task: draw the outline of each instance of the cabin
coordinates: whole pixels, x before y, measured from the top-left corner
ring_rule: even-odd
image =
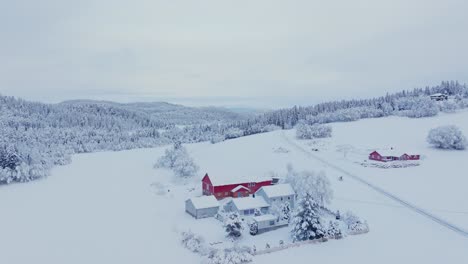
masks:
[[[204,195],[213,195],[217,200],[223,199],[229,197],[235,198],[239,198],[246,197],[257,192],[260,188],[265,186],[269,186],[273,184],[273,179],[263,179],[256,181],[250,181],[232,182],[219,179],[215,177],[211,178],[207,173],[202,180],[202,189]]]
[[[185,204],[185,208],[186,212],[192,216],[197,219],[213,217],[218,213],[220,205],[217,199],[213,196],[203,196],[201,197],[196,197],[186,200]]]
[[[294,208],[295,204],[296,193],[294,191],[291,185],[289,184],[276,184],[278,185],[265,186],[260,188],[255,194],[255,196],[260,196],[264,198],[268,204],[272,205],[274,203],[283,203],[287,202],[290,204],[290,208]]]
[[[233,199],[226,204],[224,208],[226,212],[236,212],[242,216],[254,216],[257,210],[262,214],[267,214],[270,206],[265,200],[262,196],[258,197],[245,197],[241,198]]]
[[[440,93],[438,93],[430,95],[430,98],[431,100],[440,101],[448,100],[448,95]]]
[[[399,161],[416,160],[420,160],[420,155],[411,155],[404,153],[403,155],[399,155],[393,154],[383,155],[376,151],[373,151],[373,152],[369,154],[369,160],[380,161],[380,162]]]

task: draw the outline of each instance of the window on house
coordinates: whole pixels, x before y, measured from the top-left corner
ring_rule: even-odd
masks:
[[[292,199],[290,198],[292,197],[288,197],[288,200]]]
[[[283,197],[281,197],[281,201],[283,201]]]
[[[274,220],[271,220],[269,224],[272,226],[276,223],[275,222]]]
[[[250,214],[250,210],[244,210],[244,215],[249,215]]]

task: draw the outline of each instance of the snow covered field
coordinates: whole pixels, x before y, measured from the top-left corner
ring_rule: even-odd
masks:
[[[200,194],[200,181],[205,172],[217,177],[240,178],[267,175],[271,172],[284,173],[289,162],[298,170],[324,170],[330,178],[335,195],[332,209],[351,210],[369,222],[371,233],[316,245],[310,245],[255,257],[253,263],[302,263],[306,259],[329,263],[353,262],[360,263],[468,263],[468,239],[402,206],[361,184],[346,177],[338,182],[339,172],[307,156],[292,145],[285,137],[306,149],[319,148],[315,154],[397,195],[442,217],[468,229],[468,206],[467,177],[463,174],[468,168],[468,152],[450,152],[431,149],[425,141],[428,130],[438,125],[457,124],[468,134],[468,111],[426,119],[411,119],[394,117],[333,124],[333,138],[319,141],[311,145],[309,141],[294,140],[294,131],[280,131],[232,140],[217,144],[202,143],[187,146],[200,168],[199,177],[186,181],[175,181],[167,170],[153,170],[153,164],[163,152],[163,148],[76,155],[71,165],[56,168],[49,178],[29,183],[0,186],[0,263],[114,263],[200,263],[201,258],[180,246],[178,233],[189,229],[204,236],[209,243],[224,242],[220,246],[228,245],[220,224],[214,219],[195,220],[184,212],[184,199]],[[390,146],[405,151],[414,151],[425,156],[420,166],[402,169],[383,169],[363,167],[355,162],[366,160],[369,149],[385,148]],[[240,243],[255,246],[260,249],[268,242],[273,246],[280,240],[288,240],[288,229],[284,228],[253,237],[245,236]],[[346,157],[336,149],[343,145],[353,146]]]

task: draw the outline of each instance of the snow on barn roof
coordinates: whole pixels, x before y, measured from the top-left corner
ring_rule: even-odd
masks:
[[[436,97],[441,96],[445,96],[445,94],[440,93],[436,93],[429,96]]]
[[[245,187],[241,185],[238,186],[231,190],[231,192],[236,192],[242,189],[246,190],[250,192],[250,189]]]
[[[276,184],[278,185],[265,186],[260,189],[263,189],[265,193],[269,198],[280,197],[295,195],[295,193],[293,189],[290,184]]]
[[[393,149],[385,149],[383,150],[376,150],[376,152],[380,154],[380,155],[385,157],[386,156],[400,157],[405,154],[410,155],[415,155],[416,152],[412,152],[404,151]],[[374,151],[370,153],[371,155]]]
[[[269,207],[269,204],[265,201],[263,197],[245,197],[243,198],[237,198],[232,200],[232,201],[238,210],[256,209],[265,207]]]
[[[256,216],[251,219],[255,220],[257,222],[264,222],[275,221],[277,220],[277,216],[275,216],[271,214],[266,214],[264,215]]]
[[[255,176],[257,177],[249,176],[229,177],[230,178],[219,177],[208,174],[209,178],[211,182],[214,186],[222,186],[234,184],[248,183],[252,183],[254,182],[256,183],[266,181],[271,181],[272,179],[271,177],[265,176]]]
[[[203,196],[199,197],[194,197],[189,199],[192,203],[196,209],[210,208],[219,207],[219,203],[217,199],[213,196]]]

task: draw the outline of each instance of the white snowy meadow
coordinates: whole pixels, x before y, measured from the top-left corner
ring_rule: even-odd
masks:
[[[5,227],[0,238],[0,263],[128,263],[138,259],[138,263],[170,262],[205,263],[279,263],[309,259],[332,262],[357,261],[364,263],[420,262],[425,263],[455,262],[460,263],[468,261],[466,232],[468,208],[461,202],[468,199],[465,189],[468,182],[464,174],[468,155],[465,136],[468,131],[467,86],[452,82],[445,82],[438,86],[367,100],[355,100],[325,103],[309,107],[298,107],[270,112],[255,117],[235,116],[221,110],[216,121],[198,118],[200,109],[182,109],[191,113],[185,122],[162,118],[164,111],[155,116],[151,112],[107,103],[81,102],[52,105],[33,103],[9,97],[1,97],[0,182],[5,183],[30,181],[51,174],[49,178],[28,183],[0,186],[0,221],[0,225]],[[196,220],[184,211],[185,199],[201,195],[201,179],[205,173],[225,179],[238,180],[258,176],[277,176],[291,185],[300,198],[298,207],[292,211],[278,204],[272,211],[290,221],[289,226],[252,236],[235,215],[223,222],[213,218]],[[422,155],[417,167],[387,168],[369,166],[368,154],[375,150]],[[315,244],[293,244],[299,241],[326,238],[346,238]],[[449,100],[435,101],[427,97],[436,91],[449,95]],[[354,237],[350,231],[371,228],[369,233]],[[341,220],[337,222],[334,215],[339,209]]]

